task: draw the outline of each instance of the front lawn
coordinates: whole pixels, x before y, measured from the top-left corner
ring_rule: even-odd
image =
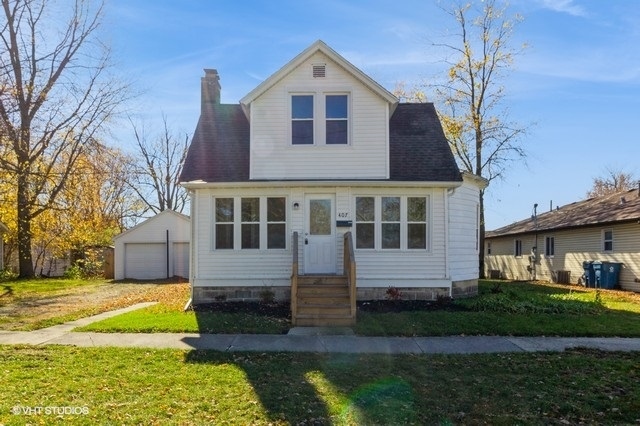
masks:
[[[355,330],[357,335],[372,336],[433,336],[456,335],[579,336],[611,336],[640,337],[640,295],[628,292],[589,289],[573,286],[533,283],[482,281],[480,285],[480,295],[474,298],[457,300],[451,303],[435,303],[430,309],[392,312],[374,312],[359,310]],[[209,311],[200,312],[182,311],[187,295],[174,294],[180,298],[174,301],[167,300],[155,306],[129,313],[86,326],[80,331],[117,332],[175,332],[276,334],[285,333],[290,325],[285,315],[265,315],[250,312],[236,313]]]
[[[188,292],[188,283],[179,284],[177,280],[164,280],[153,282],[141,282],[137,281],[119,282],[102,279],[91,280],[56,278],[39,278],[24,280],[4,280],[0,282],[0,330],[32,330],[57,324],[146,301],[162,301],[183,299]]]
[[[268,353],[228,353],[209,351],[149,350],[149,349],[0,346],[0,424],[174,424],[189,425],[212,424],[317,424],[356,425],[367,424],[631,424],[640,422],[640,353],[612,353],[587,350],[575,350],[563,353],[393,356],[377,355]]]

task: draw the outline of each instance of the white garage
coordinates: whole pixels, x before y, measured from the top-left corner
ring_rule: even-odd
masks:
[[[189,260],[190,220],[188,216],[172,211],[166,210],[115,237],[115,266],[114,276],[116,280],[127,279],[138,279],[142,280],[161,279],[177,276],[188,278],[189,274]]]

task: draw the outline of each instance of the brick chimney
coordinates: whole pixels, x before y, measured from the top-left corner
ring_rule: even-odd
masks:
[[[201,110],[204,110],[205,105],[214,104],[220,104],[220,94],[221,88],[219,80],[219,76],[216,69],[204,69],[205,73],[205,76],[201,78]]]

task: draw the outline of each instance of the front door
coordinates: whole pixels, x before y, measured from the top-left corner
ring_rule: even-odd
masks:
[[[306,214],[304,240],[304,269],[306,274],[332,274],[336,273],[336,238],[334,204],[336,198],[332,195],[314,195],[306,196]]]

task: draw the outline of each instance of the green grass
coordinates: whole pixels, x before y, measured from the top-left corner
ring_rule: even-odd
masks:
[[[28,279],[20,280],[20,279],[0,281],[0,303],[29,298],[48,297],[71,293],[82,287],[93,286],[97,286],[106,283],[108,280],[98,279],[94,280],[76,279],[54,278],[38,278],[34,279]]]
[[[284,318],[269,317],[247,313],[203,312],[183,311],[163,304],[159,304],[150,307],[114,317],[76,329],[76,331],[121,332],[135,333],[140,332],[183,332],[206,333],[246,334],[284,334],[290,329],[290,321]]]
[[[50,424],[56,422],[67,424],[177,424],[188,425],[211,424],[334,424],[338,425],[391,424],[630,424],[640,422],[640,353],[610,353],[586,350],[559,353],[468,355],[405,355],[401,356],[336,354],[230,353],[206,351],[150,350],[146,349],[0,346],[0,424]],[[77,407],[88,414],[54,416],[43,414],[12,414],[13,407]]]
[[[354,330],[358,335],[371,336],[438,336],[449,335],[586,336],[611,336],[640,337],[640,295],[628,292],[612,291],[599,291],[575,287],[537,284],[482,281],[479,297],[455,301],[451,310],[410,311],[391,313],[379,313],[359,312]],[[115,332],[188,332],[278,334],[286,332],[290,324],[283,318],[275,318],[256,315],[207,312],[182,312],[180,303],[166,303],[129,313],[83,327],[80,331]],[[491,291],[499,284],[502,292],[497,294]]]

